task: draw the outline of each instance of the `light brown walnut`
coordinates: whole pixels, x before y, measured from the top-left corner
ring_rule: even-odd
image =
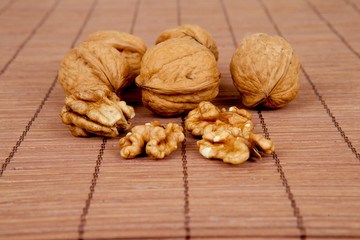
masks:
[[[63,123],[67,125],[74,136],[82,136],[87,137],[93,134],[113,137],[118,135],[118,131],[130,129],[130,124],[129,119],[134,117],[135,113],[133,107],[129,106],[116,95],[119,89],[127,85],[130,68],[127,60],[123,57],[119,51],[107,44],[93,41],[84,43],[73,49],[63,58],[58,75],[58,80],[66,94],[65,105],[60,112]]]
[[[145,106],[154,112],[161,116],[174,116],[186,113],[197,106],[202,101],[209,101],[215,98],[218,94],[220,81],[220,73],[217,67],[216,59],[214,55],[208,48],[191,37],[174,37],[163,41],[147,51],[144,55],[142,61],[140,74],[136,79],[136,84],[142,88],[142,100]]]
[[[295,98],[299,90],[300,84],[300,63],[299,58],[293,50],[287,41],[279,36],[269,36],[263,33],[259,33],[245,37],[239,44],[233,55],[230,65],[230,69],[232,76],[233,82],[240,94],[243,105],[251,108],[260,105],[269,108],[282,108]]]
[[[182,127],[176,124],[172,123],[168,123],[164,129],[161,125],[158,121],[156,121],[142,125],[134,126],[129,133],[124,137],[119,140],[119,147],[121,148],[120,155],[124,158],[134,158],[145,151],[152,159],[162,159],[167,156],[172,152],[176,150],[178,143],[184,141],[184,136]]]
[[[225,109],[220,110],[215,106],[209,102],[201,102],[197,108],[189,112],[188,116],[185,122],[185,128],[195,136],[202,136],[202,139],[197,142],[199,148],[199,152],[206,158],[214,158],[221,159],[225,162],[233,164],[239,164],[249,159],[251,155],[261,157],[261,152],[267,153],[272,153],[274,150],[274,146],[271,140],[265,139],[262,135],[251,133],[254,128],[251,118],[252,117],[250,113],[243,109],[239,109],[236,107],[230,107],[228,111]]]
[[[120,89],[130,84],[140,72],[141,62],[142,57],[146,51],[146,45],[142,39],[134,35],[122,32],[108,30],[106,31],[101,31],[95,32],[89,35],[84,41],[85,42],[95,41],[103,43],[108,44],[112,47],[118,50],[128,63],[130,68],[128,78],[130,81],[125,82],[125,86],[122,86]]]
[[[211,34],[204,29],[197,25],[194,25],[186,24],[177,27],[166,30],[160,34],[156,41],[156,44],[167,40],[173,38],[191,38],[208,48],[214,55],[217,61],[219,55],[217,45]]]

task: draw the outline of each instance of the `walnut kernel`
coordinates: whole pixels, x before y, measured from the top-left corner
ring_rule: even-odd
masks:
[[[188,117],[185,122],[185,128],[195,136],[202,136],[202,140],[197,141],[200,153],[207,158],[216,158],[221,159],[225,162],[235,164],[239,164],[245,161],[252,155],[259,157],[261,157],[260,151],[267,153],[272,153],[274,150],[274,146],[272,142],[261,135],[252,133],[254,127],[252,122],[250,113],[243,109],[239,109],[236,107],[231,107],[228,111],[225,109],[220,110],[215,106],[209,102],[201,102],[198,107],[189,112]]]
[[[140,125],[133,127],[129,133],[124,137],[119,140],[119,147],[121,148],[120,155],[124,158],[133,158],[140,154],[144,151],[153,159],[161,159],[169,155],[169,154],[177,149],[177,144],[185,139],[182,127],[176,124],[172,123],[168,123],[164,129],[158,121],[155,121],[144,125]]]

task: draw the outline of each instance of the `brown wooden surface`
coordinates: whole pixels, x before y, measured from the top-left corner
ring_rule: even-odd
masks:
[[[0,239],[241,239],[360,239],[360,0],[124,0],[0,0],[0,155],[2,162],[0,177]],[[256,131],[272,139],[276,147],[276,154],[235,166],[203,158],[198,152],[195,139],[187,132],[185,142],[166,159],[157,161],[144,156],[128,161],[119,156],[118,139],[92,138],[75,138],[61,122],[59,112],[64,100],[64,94],[56,79],[57,70],[63,56],[93,31],[111,29],[132,33],[142,38],[150,49],[159,34],[165,29],[186,23],[199,25],[211,33],[217,42],[220,54],[218,65],[222,75],[220,93],[213,102],[220,107],[240,106],[239,95],[233,86],[229,69],[230,60],[237,43],[246,35],[258,32],[281,35],[288,40],[301,59],[301,89],[296,99],[282,110],[251,110]],[[164,124],[171,122],[183,124],[183,118],[160,118],[142,106],[139,90],[133,88],[123,97],[135,108],[137,115],[132,121],[135,126],[157,119]]]

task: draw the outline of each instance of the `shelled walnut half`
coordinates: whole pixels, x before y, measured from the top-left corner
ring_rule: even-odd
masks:
[[[144,125],[140,125],[133,127],[129,133],[124,137],[119,140],[119,147],[121,148],[120,155],[124,158],[133,158],[145,151],[152,159],[161,159],[169,155],[169,154],[177,149],[177,145],[184,140],[183,128],[176,124],[172,123],[168,123],[164,129],[158,121],[154,121]]]
[[[218,94],[220,81],[220,73],[217,67],[217,62],[214,53],[205,45],[204,45],[195,38],[190,36],[185,37],[176,33],[185,31],[181,27],[174,29],[168,30],[169,34],[164,34],[160,35],[157,45],[147,51],[144,55],[142,61],[140,74],[136,79],[136,84],[142,88],[142,100],[145,106],[154,112],[161,116],[174,116],[186,113],[197,106],[200,101],[209,101],[215,98]],[[189,31],[192,29],[196,32],[201,28],[190,25],[185,28]],[[214,42],[210,35],[200,35],[209,38],[207,42],[212,42],[211,46],[214,48]],[[202,37],[202,41],[206,42]]]
[[[88,137],[93,134],[103,136],[114,137],[118,135],[120,131],[127,130],[131,126],[129,120],[135,116],[135,112],[133,108],[120,99],[118,95],[120,91],[132,81],[131,79],[136,73],[137,66],[131,66],[135,62],[140,62],[143,50],[136,51],[132,54],[130,50],[123,50],[131,47],[123,47],[120,52],[118,45],[125,46],[120,37],[124,37],[124,42],[129,36],[129,34],[120,34],[106,32],[102,35],[100,31],[94,35],[91,35],[87,40],[71,50],[66,54],[61,63],[58,75],[58,80],[66,94],[65,105],[60,112],[61,120],[66,124],[73,135],[78,136]],[[136,56],[136,61],[128,61],[132,56]],[[137,42],[133,48],[138,49]]]
[[[261,157],[261,152],[268,153],[272,153],[274,150],[274,146],[271,140],[265,139],[262,135],[251,133],[254,127],[251,119],[252,117],[250,113],[243,109],[239,109],[236,107],[231,107],[228,112],[224,109],[220,110],[215,106],[209,102],[201,102],[197,108],[189,112],[188,116],[185,122],[185,128],[195,136],[202,136],[202,140],[197,141],[200,153],[207,158],[216,158],[221,159],[225,162],[235,164],[239,164],[249,159],[250,155]]]

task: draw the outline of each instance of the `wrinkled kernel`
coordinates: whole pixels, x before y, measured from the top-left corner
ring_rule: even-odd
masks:
[[[220,111],[210,102],[201,102],[197,108],[189,112],[188,116],[185,122],[185,128],[195,136],[202,136],[202,140],[197,141],[200,154],[207,158],[213,158],[222,159],[225,163],[238,164],[245,162],[252,155],[259,157],[261,157],[259,151],[266,153],[272,153],[274,150],[274,146],[272,142],[261,135],[252,133],[253,127],[251,120],[251,114],[245,110],[234,107],[230,107],[229,111],[224,110]]]

